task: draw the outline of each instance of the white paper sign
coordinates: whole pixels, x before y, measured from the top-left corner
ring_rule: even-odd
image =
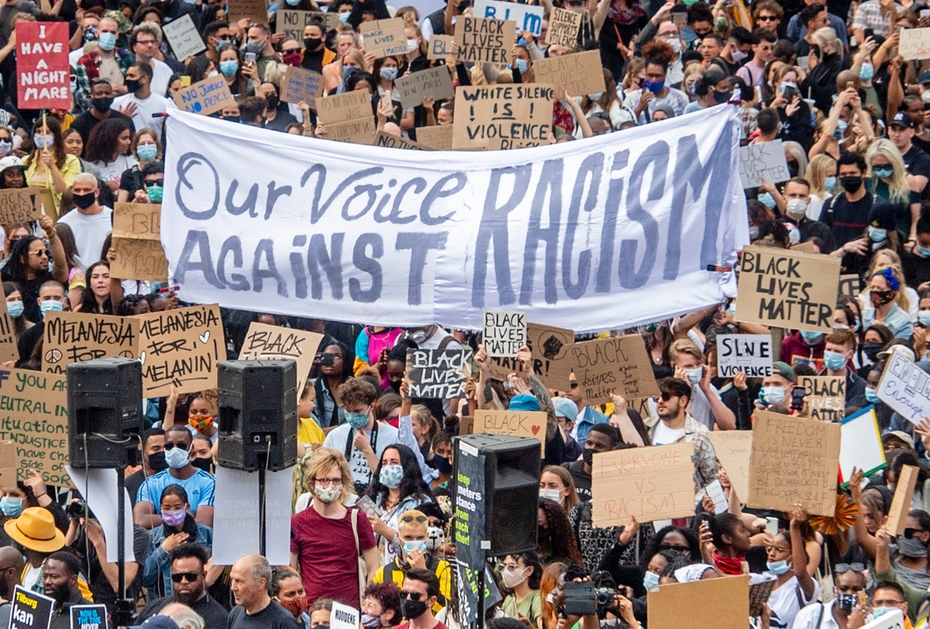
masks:
[[[527,322],[525,313],[519,312],[485,312],[482,342],[489,357],[513,358],[518,352],[520,347],[527,345]]]
[[[791,178],[781,140],[774,141],[751,145],[740,148],[740,176],[743,189],[757,187],[763,184],[763,179],[773,184],[786,181]]]
[[[923,417],[930,416],[930,375],[897,353],[892,353],[881,379],[876,392],[879,398],[903,417],[916,425],[920,422]]]
[[[185,14],[180,17],[162,26],[163,31],[177,59],[182,62],[190,56],[196,55],[207,48],[202,38],[196,28],[189,14]]]
[[[845,483],[852,477],[853,467],[862,470],[866,478],[885,467],[886,461],[879,427],[874,407],[870,406],[841,420],[841,443],[839,460],[840,468],[840,482]]]
[[[102,527],[107,545],[107,562],[116,564],[119,560],[117,538],[118,529],[117,514],[117,469],[88,469],[86,479],[84,469],[65,467],[73,483],[85,500],[89,509]],[[128,491],[124,488],[125,497],[124,504],[124,557],[126,562],[134,562],[134,538],[132,508],[132,503],[129,498]]]
[[[717,336],[718,377],[725,378],[733,377],[736,372],[741,371],[748,377],[760,378],[772,375],[773,360],[772,339],[771,335],[726,334]]]
[[[884,614],[870,622],[862,626],[861,629],[904,629],[904,619],[903,610],[895,609]]]
[[[360,611],[353,608],[337,602],[333,602],[329,625],[330,629],[358,629],[360,620]]]
[[[713,499],[715,515],[721,514],[725,512],[730,508],[723,488],[719,480],[715,480],[704,488],[710,498]]]
[[[541,6],[535,6],[508,1],[492,0],[476,0],[474,8],[474,17],[508,20],[516,22],[518,32],[527,31],[536,36],[540,36],[545,9]]]

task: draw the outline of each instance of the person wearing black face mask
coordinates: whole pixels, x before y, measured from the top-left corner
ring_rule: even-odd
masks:
[[[593,455],[599,452],[606,452],[614,449],[620,441],[619,431],[613,426],[609,424],[595,424],[587,434],[582,451],[582,459],[562,464],[571,474],[575,483],[579,499],[586,501],[591,499],[591,478]]]
[[[304,27],[303,34],[303,49],[301,53],[301,67],[310,70],[321,73],[323,67],[335,61],[337,53],[325,47],[325,29],[322,21],[314,19],[311,23]]]
[[[125,482],[132,504],[134,505],[138,490],[147,477],[167,469],[168,465],[165,459],[164,445],[165,441],[165,431],[160,428],[153,428],[144,432],[142,438],[143,463],[142,468],[127,477]]]
[[[397,627],[397,629],[446,629],[446,626],[433,616],[432,609],[438,599],[440,592],[439,580],[430,570],[414,568],[407,571],[400,594],[401,598],[400,603],[401,612],[406,620]]]
[[[264,127],[270,129],[278,130],[283,132],[289,125],[297,122],[297,119],[288,110],[287,106],[280,103],[277,89],[274,84],[266,82],[261,84],[261,91],[267,103],[267,107],[264,116]]]
[[[864,570],[868,567],[860,563],[837,563],[834,568],[834,600],[824,604],[811,604],[801,609],[795,617],[793,625],[794,629],[816,629],[820,627],[860,627],[868,621],[869,613],[867,605],[859,602],[859,596],[866,596],[866,578]],[[878,575],[875,580],[881,580]]]
[[[78,131],[85,145],[87,144],[91,131],[98,123],[111,118],[124,120],[130,123],[130,118],[112,107],[114,96],[110,81],[105,78],[97,78],[92,81],[89,96],[92,107],[75,118],[71,125],[72,128]]]
[[[844,152],[838,161],[838,179],[845,191],[832,197],[824,204],[820,220],[831,228],[837,248],[830,254],[842,258],[848,254],[865,255],[869,253],[869,244],[863,234],[869,224],[869,217],[874,205],[887,202],[868,193],[863,184],[864,178],[867,169],[865,159],[856,153]]]

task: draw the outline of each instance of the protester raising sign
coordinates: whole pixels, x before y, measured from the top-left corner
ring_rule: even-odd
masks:
[[[136,358],[138,356],[139,322],[138,318],[70,312],[52,312],[45,313],[45,333],[42,357],[43,371],[50,373],[65,374],[68,365],[106,357]]]
[[[567,91],[572,96],[579,96],[605,91],[605,82],[600,53],[597,49],[585,52],[570,54],[540,59],[533,63],[533,72],[537,83],[553,84],[558,99],[563,99],[563,92]]]
[[[796,386],[804,389],[809,417],[823,421],[837,422],[845,418],[846,392],[846,376],[798,376]]]
[[[454,40],[459,50],[457,61],[480,63],[505,64],[510,61],[508,57],[515,42],[516,23],[498,19],[488,19],[463,15],[458,17],[454,34]]]
[[[541,411],[480,410],[474,410],[474,417],[473,434],[486,433],[533,438],[539,440],[541,447],[541,454],[544,454],[546,436],[547,414]]]
[[[521,347],[527,345],[527,325],[525,313],[517,312],[485,312],[482,339],[482,343],[489,357],[515,357]]]
[[[417,137],[417,142],[421,147],[439,150],[451,150],[453,143],[453,135],[454,129],[452,125],[433,126],[418,128],[416,133]]]
[[[901,29],[900,37],[898,54],[906,61],[913,60],[923,60],[930,59],[930,28]]]
[[[444,60],[452,56],[451,46],[454,40],[453,36],[449,35],[442,35],[434,34],[430,39],[428,43],[428,60],[435,60],[439,59]],[[418,137],[421,130],[418,127],[417,131]]]
[[[163,32],[169,43],[177,59],[182,61],[203,51],[207,48],[194,23],[190,14],[183,14],[170,22],[162,25]]]
[[[10,225],[14,223],[30,222],[38,219],[41,214],[41,197],[39,188],[6,189],[0,190],[0,225]]]
[[[760,378],[772,375],[773,360],[772,339],[771,335],[726,334],[717,336],[717,363],[718,376],[722,378],[731,378],[738,372],[744,373],[747,377]]]
[[[474,7],[474,14],[481,18],[513,21],[516,27],[515,32],[526,31],[535,36],[540,36],[542,31],[542,23],[544,18],[545,8],[541,6],[498,0],[476,0]]]
[[[648,588],[647,601],[648,625],[651,629],[668,629],[675,627],[682,629],[693,629],[699,627],[714,627],[714,629],[742,629],[746,626],[749,613],[749,575],[735,575],[690,582],[674,583]]]
[[[615,392],[628,400],[658,395],[659,392],[642,336],[636,335],[626,336],[592,340],[574,344],[571,350],[571,358],[574,365],[574,371],[583,397],[589,404],[598,404],[611,401],[611,394]]]
[[[716,455],[738,497],[744,502],[749,494],[749,477],[753,435],[751,431],[736,430],[734,431],[709,431],[707,435],[713,446]]]
[[[370,144],[375,134],[374,118],[372,114],[370,94],[360,91],[351,91],[318,99],[317,106],[319,119],[325,126],[327,138],[337,141]]]
[[[571,48],[576,44],[583,16],[582,13],[565,9],[554,7],[550,17],[547,33],[545,39],[545,43],[552,45],[560,45],[564,47]]]
[[[461,86],[456,89],[455,111],[460,113],[454,117],[453,149],[473,149],[492,150],[511,149],[549,144],[554,91],[551,86],[534,84],[524,85],[472,86]]]
[[[791,177],[781,140],[776,140],[771,142],[757,143],[740,148],[740,176],[743,188],[755,188],[762,185],[764,180],[773,183],[787,181]]]
[[[50,109],[70,110],[73,105],[70,100],[69,33],[69,26],[67,22],[40,22],[19,20],[15,24],[16,48],[16,59],[18,108],[27,110]]]
[[[9,629],[48,629],[50,622],[55,600],[27,589],[19,585],[15,585],[13,590]]]
[[[471,350],[417,350],[407,350],[406,375],[409,385],[409,397],[414,398],[423,398],[446,399],[462,397],[466,380],[470,376],[469,363],[472,354]]]
[[[930,376],[920,368],[897,352],[893,352],[888,359],[876,392],[879,398],[903,417],[916,425],[925,417],[930,416]]]
[[[298,396],[307,380],[319,345],[323,338],[322,334],[253,322],[250,325],[240,351],[239,360],[264,360],[288,358],[297,361]]]
[[[224,108],[237,104],[230,91],[223,76],[210,77],[179,90],[174,96],[174,100],[179,109],[186,112],[199,114],[205,116],[220,111]]]
[[[431,98],[436,101],[454,98],[455,93],[448,69],[444,65],[435,68],[425,69],[406,76],[398,77],[394,83],[394,100],[399,100],[405,110],[421,104],[425,97]]]
[[[160,228],[161,205],[157,204],[143,203],[116,203],[113,216],[112,246],[116,253],[116,258],[111,264],[111,275],[116,278],[152,281],[166,281],[168,274],[168,266],[161,243]]]
[[[69,608],[71,629],[107,629],[107,609],[105,605],[73,605]]]
[[[407,42],[404,30],[404,21],[400,18],[391,18],[390,19],[376,20],[363,22],[358,29],[363,38],[363,44],[366,53],[372,54],[377,58],[400,55],[407,53]]]
[[[830,333],[833,329],[832,322],[839,281],[840,259],[836,257],[763,247],[744,247],[740,270],[736,317],[737,321],[757,323],[801,330]]]
[[[323,77],[319,73],[293,66],[287,66],[281,90],[281,101],[297,104],[303,101],[312,109],[316,109],[316,99],[322,97]]]
[[[886,459],[877,417],[873,406],[869,406],[845,418],[840,422],[841,428],[841,446],[839,459],[840,481],[845,487],[853,474],[853,468],[862,470],[865,476],[869,477],[886,466]]]

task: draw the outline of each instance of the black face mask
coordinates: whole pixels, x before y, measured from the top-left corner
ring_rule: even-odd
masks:
[[[727,103],[730,97],[730,92],[721,92],[714,90],[713,95],[716,103],[721,104]]]
[[[237,123],[241,121],[241,118],[238,116],[227,116],[222,119],[224,120],[232,122]]]
[[[583,462],[589,466],[592,466],[594,450],[590,448],[583,448],[582,453],[582,458]]]
[[[95,98],[91,99],[92,106],[98,111],[103,112],[107,112],[110,110],[112,103],[114,99],[111,97],[105,97],[103,98]]]
[[[268,109],[276,109],[279,103],[279,99],[277,95],[270,95],[265,97]]]
[[[792,177],[797,177],[799,172],[799,163],[796,161],[788,161],[787,164],[789,172]]]
[[[321,45],[323,39],[315,38],[305,38],[303,41],[305,48],[309,50],[314,51]]]
[[[856,193],[861,188],[863,181],[861,177],[851,176],[845,176],[840,178],[840,184],[848,193]]]
[[[96,202],[96,196],[93,192],[81,195],[73,195],[73,200],[76,206],[81,209],[86,209],[90,207]]]
[[[442,474],[452,474],[452,466],[448,459],[443,457],[438,456],[434,456],[433,461],[437,470]]]
[[[881,350],[884,346],[884,344],[880,342],[867,342],[862,344],[862,348],[863,352],[871,361],[875,362],[877,359],[877,355]]]
[[[125,79],[124,84],[127,89],[129,93],[134,93],[141,88],[141,80],[137,79]]]
[[[212,463],[212,459],[206,458],[193,458],[190,462],[193,467],[200,469],[208,473],[211,473]]]
[[[427,609],[427,605],[425,601],[413,601],[409,599],[401,599],[400,603],[401,611],[403,617],[412,620],[418,618],[424,614]]]
[[[153,473],[160,472],[168,468],[168,466],[165,457],[165,452],[161,451],[153,454],[148,457],[148,466]]]

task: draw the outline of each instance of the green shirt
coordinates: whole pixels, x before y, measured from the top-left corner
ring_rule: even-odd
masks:
[[[526,598],[517,603],[515,594],[510,594],[503,600],[502,609],[507,616],[513,618],[518,618],[518,614],[525,616],[534,627],[537,623],[536,621],[541,612],[541,600],[539,590],[533,590]]]

